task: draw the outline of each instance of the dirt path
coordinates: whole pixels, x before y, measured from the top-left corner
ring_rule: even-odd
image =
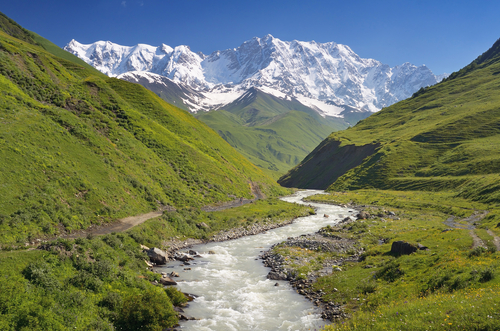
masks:
[[[250,183],[251,187],[251,191],[254,196],[254,199],[246,199],[242,198],[233,200],[233,201],[221,203],[216,205],[205,206],[201,208],[204,211],[208,211],[210,212],[215,211],[219,211],[244,205],[245,204],[252,203],[257,200],[266,198],[264,194],[261,191],[257,184],[253,183]]]
[[[124,218],[112,224],[90,228],[67,235],[60,236],[61,238],[70,239],[81,238],[90,235],[103,235],[115,232],[123,232],[148,220],[162,215],[164,211],[156,211],[148,213]],[[219,211],[244,205],[260,199],[265,199],[265,195],[261,191],[257,184],[253,183],[250,183],[252,193],[255,198],[250,200],[248,199],[236,199],[232,201],[211,206],[207,206],[200,208],[204,211]]]
[[[488,229],[487,232],[487,233],[493,237],[493,240],[495,245],[497,249],[497,251],[500,251],[500,238],[497,236],[496,235],[492,230]]]
[[[115,232],[122,232],[140,224],[141,224],[150,219],[158,217],[162,215],[164,211],[156,211],[148,213],[124,218],[114,223],[107,225],[91,228],[71,234],[63,236],[61,236],[62,238],[71,239],[86,237],[86,236],[91,235],[95,236],[99,235],[103,235]]]
[[[443,223],[450,227],[460,229],[469,230],[469,234],[473,240],[473,244],[471,249],[478,247],[488,248],[485,244],[477,235],[474,230],[476,228],[475,223],[479,221],[485,217],[489,213],[486,211],[480,212],[482,213],[477,212],[466,218],[457,221],[454,216],[451,216]],[[500,238],[496,237],[494,233],[489,230],[488,229],[488,233],[494,237],[495,243],[497,250],[500,246]]]

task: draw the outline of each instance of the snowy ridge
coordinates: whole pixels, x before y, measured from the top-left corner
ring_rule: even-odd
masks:
[[[130,47],[102,41],[86,45],[73,40],[64,48],[109,76],[116,76],[123,79],[133,79],[125,73],[134,72],[135,80],[142,74],[152,84],[161,84],[161,79],[152,75],[160,75],[194,93],[186,96],[182,98],[184,103],[191,111],[218,109],[240,97],[248,89],[254,87],[280,98],[295,98],[305,105],[316,110],[323,116],[338,116],[343,109],[342,105],[373,112],[409,97],[422,87],[435,84],[447,75],[436,76],[424,65],[418,67],[408,62],[392,68],[373,59],[362,59],[347,46],[332,42],[324,43],[295,41],[287,42],[268,35],[263,38],[253,38],[245,42],[237,48],[214,52],[208,56],[192,52],[188,46],[178,46],[174,48],[164,44],[158,47],[141,44]]]

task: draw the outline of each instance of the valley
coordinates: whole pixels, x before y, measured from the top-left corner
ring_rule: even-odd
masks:
[[[500,182],[499,172],[500,40],[464,68],[445,77],[436,76],[426,67],[407,63],[392,68],[372,59],[362,59],[345,44],[285,41],[269,36],[249,40],[237,48],[205,55],[191,52],[188,46],[122,46],[105,41],[86,45],[71,41],[73,55],[0,13],[0,308],[1,330],[154,330],[177,329],[185,313],[199,319],[181,323],[179,328],[286,330],[320,327],[324,330],[496,330],[500,324],[499,300]]]

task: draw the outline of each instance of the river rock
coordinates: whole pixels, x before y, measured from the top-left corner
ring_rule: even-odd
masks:
[[[283,273],[282,272],[270,271],[267,276],[268,279],[275,280],[287,280],[287,276]]]
[[[180,261],[185,262],[192,260],[193,260],[195,259],[187,255],[183,254],[176,254],[175,257],[175,259]]]
[[[167,253],[155,247],[155,248],[144,250],[150,259],[150,261],[158,265],[162,265],[166,263],[168,259]]]
[[[414,245],[404,241],[396,241],[392,243],[391,249],[391,253],[398,255],[407,255],[411,254],[416,251],[417,251],[417,247]]]
[[[177,285],[177,282],[172,279],[169,277],[162,277],[160,280],[160,284],[165,285]]]

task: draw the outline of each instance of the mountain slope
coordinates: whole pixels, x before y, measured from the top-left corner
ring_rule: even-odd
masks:
[[[40,46],[33,35],[25,30],[13,29],[17,36],[25,36],[26,42],[8,35],[10,21],[2,21],[0,36],[0,83],[2,94],[0,110],[0,197],[0,240],[4,243],[23,242],[27,239],[85,228],[122,217],[162,208],[203,205],[214,202],[230,200],[237,196],[252,197],[250,186],[253,182],[268,193],[280,192],[280,187],[225,142],[212,130],[186,112],[169,104],[139,85],[108,77],[85,65],[53,55]],[[46,47],[49,51],[57,53],[53,47]]]
[[[367,188],[408,190],[454,190],[460,196],[488,202],[500,200],[500,184],[498,177],[500,166],[500,97],[498,93],[500,86],[499,40],[493,47],[469,65],[439,84],[419,91],[413,97],[386,108],[359,123],[353,128],[332,134],[297,166],[278,181],[285,186],[325,188],[336,190]],[[342,171],[334,173],[334,167],[339,164],[345,165]],[[321,179],[317,179],[314,169],[319,169]]]
[[[223,110],[199,113],[195,116],[218,132],[229,144],[239,151],[253,163],[261,168],[269,170],[273,177],[278,177],[302,160],[313,148],[333,131],[347,127],[347,123],[341,119],[333,118],[324,119],[311,109],[304,106],[297,101],[280,99],[253,88]]]

